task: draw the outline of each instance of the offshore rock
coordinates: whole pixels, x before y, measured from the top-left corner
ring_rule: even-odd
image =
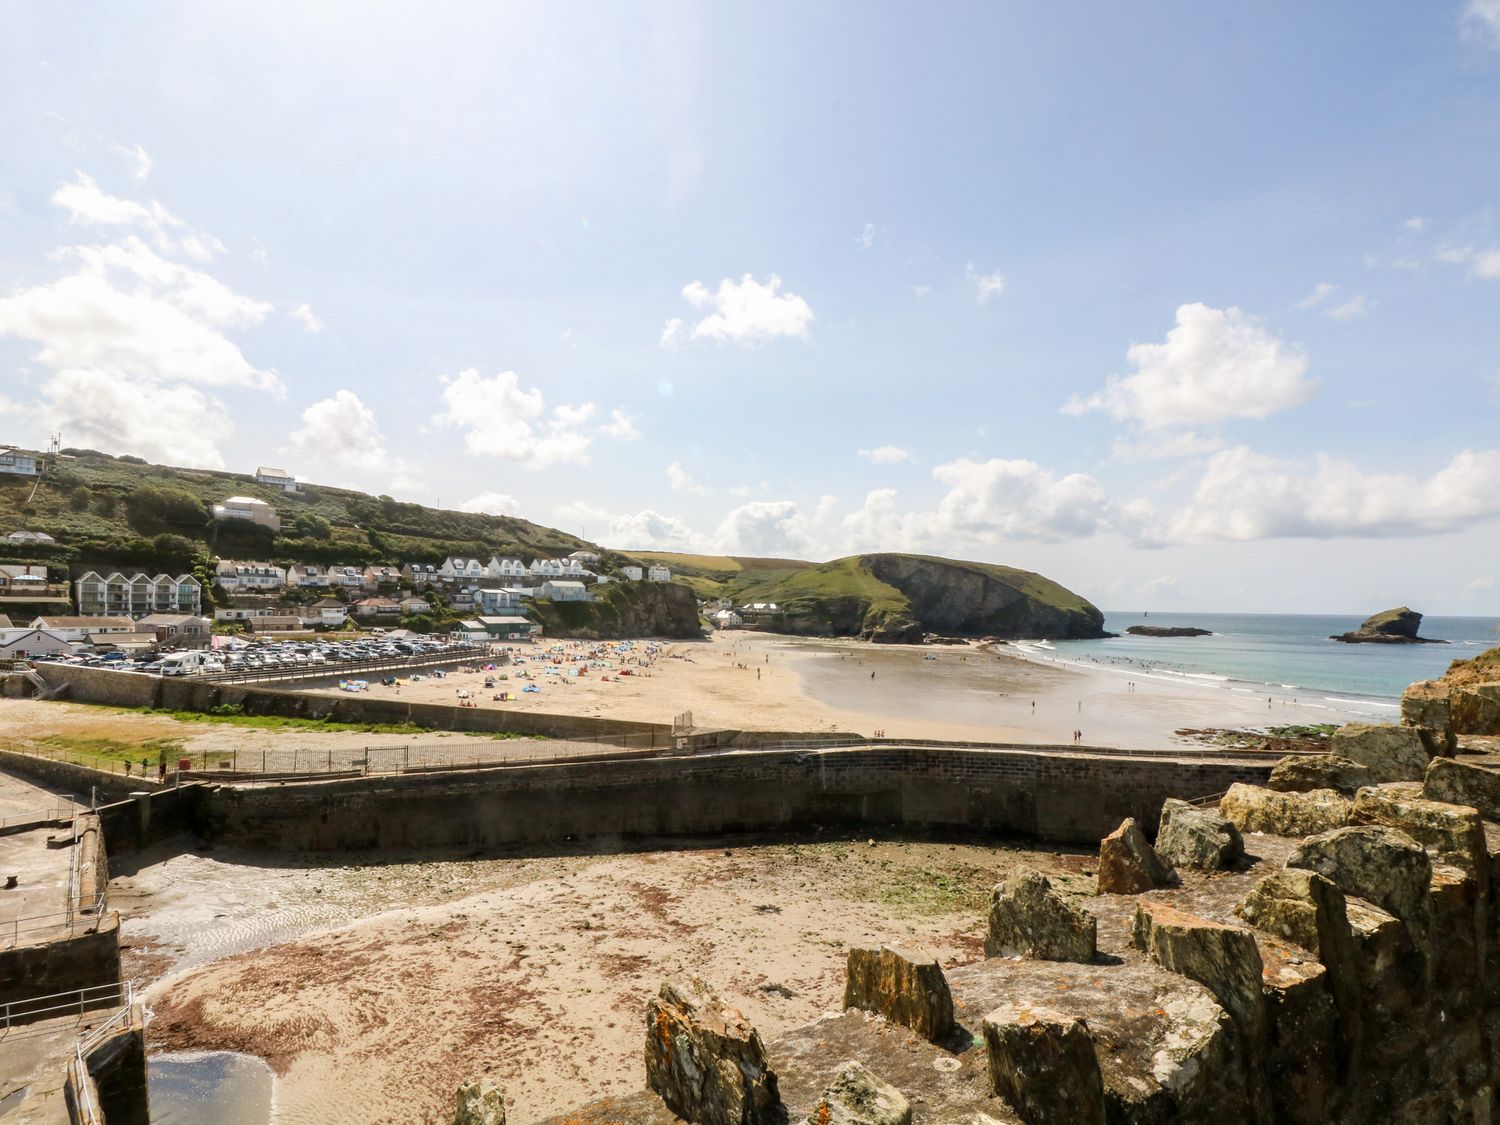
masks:
[[[1177,885],[1178,879],[1171,865],[1163,860],[1147,840],[1135,819],[1127,817],[1116,830],[1101,841],[1098,871],[1098,890],[1100,894],[1136,894],[1158,887]]]
[[[1053,889],[1047,877],[1028,867],[1017,867],[993,891],[984,950],[986,957],[1004,957],[1089,963],[1096,957],[1097,922],[1093,916],[1075,906]]]
[[[647,1084],[676,1115],[699,1125],[767,1125],[778,1120],[781,1108],[777,1078],[768,1065],[761,1037],[738,1010],[729,1007],[700,979],[683,982],[666,982],[647,1007],[646,1046]]]
[[[1352,802],[1331,788],[1303,792],[1281,792],[1241,783],[1233,784],[1220,801],[1219,813],[1243,833],[1262,833],[1286,836],[1303,836],[1345,825]]]
[[[1454,865],[1476,876],[1484,876],[1487,884],[1488,856],[1481,817],[1474,807],[1411,796],[1396,787],[1367,787],[1358,792],[1350,816],[1350,825],[1380,825],[1398,829],[1433,851],[1441,861]]]
[[[458,1089],[452,1125],[506,1125],[504,1094],[489,1078],[485,1077],[476,1082],[463,1083]]]
[[[1422,795],[1431,800],[1473,807],[1486,819],[1500,821],[1500,773],[1465,763],[1442,758],[1431,761],[1423,780]]]
[[[1335,731],[1330,741],[1332,753],[1359,762],[1368,768],[1375,783],[1421,780],[1430,758],[1416,729],[1392,724],[1348,723]]]
[[[1037,1006],[1020,1007],[1007,1004],[985,1016],[982,1025],[993,1091],[1007,1101],[1028,1125],[1102,1125],[1106,1121],[1103,1082],[1094,1044],[1085,1021]]]
[[[937,959],[929,954],[915,955],[887,945],[876,948],[853,948],[847,955],[847,975],[843,1006],[873,1011],[914,1031],[929,1041],[940,1042],[952,1033],[954,1026],[954,1007],[949,987]]]
[[[1422,614],[1403,606],[1376,614],[1366,619],[1357,630],[1343,634],[1331,636],[1330,639],[1347,643],[1384,643],[1403,644],[1444,643],[1448,642],[1418,636]]]
[[[1243,839],[1238,829],[1226,819],[1216,813],[1170,797],[1164,802],[1159,824],[1155,849],[1162,858],[1173,865],[1211,871],[1232,869],[1244,856]]]
[[[1287,858],[1286,867],[1312,870],[1330,880],[1348,895],[1360,896],[1406,923],[1418,945],[1423,945],[1432,925],[1432,907],[1429,893],[1432,880],[1432,864],[1423,846],[1404,832],[1390,827],[1363,825],[1341,828],[1309,837]]]
[[[838,1067],[833,1081],[805,1120],[805,1125],[910,1125],[912,1114],[910,1102],[901,1091],[879,1079],[860,1062],[851,1060]]]
[[[1290,755],[1280,759],[1272,769],[1267,785],[1270,789],[1283,792],[1305,792],[1322,789],[1331,789],[1343,795],[1352,797],[1358,789],[1374,783],[1370,770],[1359,762],[1333,754],[1316,755]]]

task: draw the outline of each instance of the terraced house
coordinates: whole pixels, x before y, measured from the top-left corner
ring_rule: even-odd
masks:
[[[152,577],[140,572],[128,577],[117,571],[104,575],[92,570],[74,581],[75,600],[80,617],[121,616],[137,618],[156,613],[199,615],[202,607],[202,588],[198,580],[188,573],[173,577],[163,574]]]

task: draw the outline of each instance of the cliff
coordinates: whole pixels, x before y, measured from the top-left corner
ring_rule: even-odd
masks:
[[[1451,740],[1459,735],[1500,735],[1500,645],[1468,660],[1454,660],[1441,680],[1415,682],[1403,693],[1402,716],[1404,723],[1432,732],[1431,737]]]
[[[588,602],[559,602],[537,601],[530,604],[530,615],[543,625],[546,637],[586,639],[615,639],[640,637],[693,638],[702,635],[697,600],[689,587],[677,583],[615,582],[595,588],[596,598]]]
[[[1448,642],[1418,636],[1422,614],[1403,606],[1378,613],[1366,619],[1357,630],[1340,635],[1333,635],[1330,639],[1344,643],[1370,643],[1403,644],[1442,643]]]
[[[799,635],[854,636],[881,642],[917,643],[928,633],[978,637],[1072,639],[1104,636],[1102,612],[1080,596],[1041,575],[1004,566],[903,554],[867,554],[841,559],[750,587],[742,594],[746,601],[778,604],[781,613],[763,624],[780,631]]]

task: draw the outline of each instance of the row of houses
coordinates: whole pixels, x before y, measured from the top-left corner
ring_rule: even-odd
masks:
[[[134,619],[157,613],[198,615],[202,612],[202,584],[191,574],[149,576],[142,571],[128,576],[118,571],[103,575],[96,571],[91,571],[74,581],[75,601],[79,615],[88,617],[115,616]]]
[[[181,648],[203,648],[211,642],[211,622],[201,616],[185,614],[150,614],[138,620],[122,616],[86,616],[42,615],[23,626],[14,626],[8,618],[0,614],[0,660],[115,650],[136,653],[163,645]]]

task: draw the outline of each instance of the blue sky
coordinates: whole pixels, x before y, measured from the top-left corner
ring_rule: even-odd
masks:
[[[639,5],[38,4],[0,1],[0,441],[37,445],[59,429],[66,444],[237,469],[280,464],[301,477],[431,502],[515,513],[614,545],[823,558],[879,547],[981,558],[1043,570],[1109,608],[1365,612],[1403,601],[1430,613],[1497,613],[1500,516],[1500,0],[1325,4]]]

